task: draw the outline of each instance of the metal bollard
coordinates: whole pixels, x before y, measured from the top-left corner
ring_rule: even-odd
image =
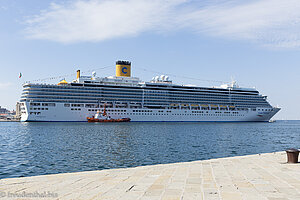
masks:
[[[288,149],[287,151],[286,149],[287,157],[287,163],[298,163],[299,150],[297,149]]]

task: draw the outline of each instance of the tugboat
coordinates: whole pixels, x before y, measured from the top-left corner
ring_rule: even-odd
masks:
[[[107,115],[105,107],[105,106],[104,104],[104,109],[103,113],[100,113],[100,111],[96,111],[98,112],[94,115],[96,116],[91,117],[87,117],[88,122],[128,122],[132,119],[128,118],[124,118],[114,119]]]

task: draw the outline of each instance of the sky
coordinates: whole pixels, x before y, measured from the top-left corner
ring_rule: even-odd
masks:
[[[68,82],[76,78],[76,70],[80,69],[85,76],[95,70],[98,76],[115,75],[114,65],[117,60],[128,60],[132,62],[132,75],[147,81],[156,75],[167,74],[176,84],[191,84],[201,86],[217,86],[224,82],[230,82],[233,78],[242,87],[255,87],[261,94],[267,95],[270,104],[283,108],[274,118],[287,120],[294,119],[300,120],[300,0],[234,0],[204,0],[200,1],[192,0],[45,0],[0,0],[0,90],[1,94],[0,106],[13,110],[22,92],[22,84],[27,81],[33,82],[37,80],[46,83],[57,83],[64,77]],[[23,77],[18,78],[21,72]]]

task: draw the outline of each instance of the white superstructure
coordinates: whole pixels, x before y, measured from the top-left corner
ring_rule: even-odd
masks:
[[[234,83],[227,85],[223,85],[220,87],[200,87],[189,85],[179,85],[173,84],[169,77],[163,75],[154,77],[150,82],[143,82],[136,78],[131,76],[131,63],[126,61],[117,61],[117,67],[116,76],[112,76],[103,78],[96,77],[96,72],[89,76],[80,76],[80,71],[77,72],[77,79],[69,83],[64,80],[57,85],[47,84],[27,83],[23,85],[23,92],[21,98],[21,121],[75,121],[86,122],[88,117],[94,116],[97,111],[103,112],[104,104],[106,105],[106,111],[112,118],[129,118],[133,121],[176,121],[181,122],[188,121],[192,122],[201,121],[219,122],[253,121],[269,121],[280,109],[271,106],[267,101],[267,97],[260,94],[256,89],[248,88],[241,88]]]

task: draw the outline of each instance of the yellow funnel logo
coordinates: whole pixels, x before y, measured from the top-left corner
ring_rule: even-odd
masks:
[[[116,76],[130,77],[131,75],[131,66],[129,65],[116,65]]]

